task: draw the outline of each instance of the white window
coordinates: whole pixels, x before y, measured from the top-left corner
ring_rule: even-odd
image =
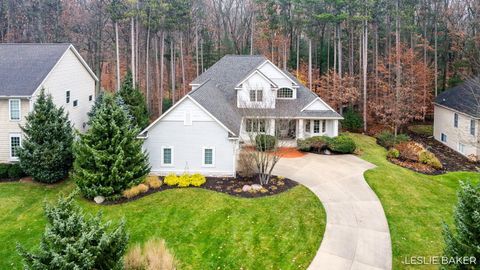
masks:
[[[245,128],[246,132],[265,132],[266,130],[266,120],[264,119],[246,119],[245,124]]]
[[[458,146],[458,151],[463,154],[465,153],[465,145],[461,143],[459,143]]]
[[[203,147],[202,150],[202,166],[207,167],[213,167],[215,163],[215,151],[213,147]]]
[[[313,133],[320,133],[320,120],[313,120]]]
[[[441,141],[443,142],[447,142],[447,135],[443,133],[441,133]]]
[[[18,158],[18,149],[21,145],[21,138],[20,134],[10,134],[10,158],[13,160],[17,160]]]
[[[310,132],[311,128],[310,129],[311,121],[309,120],[305,120],[305,132]]]
[[[73,107],[77,107],[78,105],[78,100],[74,100],[73,103]]]
[[[458,115],[456,112],[454,115],[454,127],[457,128],[458,126]]]
[[[263,90],[250,90],[250,101],[253,102],[262,102],[263,100]]]
[[[477,122],[473,119],[471,119],[470,124],[470,133],[471,135],[475,135],[476,123]]]
[[[191,115],[190,111],[185,111],[184,114],[184,125],[192,125],[192,122]]]
[[[162,146],[162,160],[161,165],[173,165],[173,147],[168,146],[164,146],[163,148]]]
[[[21,114],[20,103],[21,105],[20,99],[9,99],[9,108],[10,120],[13,121],[19,121],[21,118]]]
[[[293,98],[293,90],[289,88],[281,88],[277,90],[277,98]]]
[[[67,104],[70,103],[70,96],[71,98],[70,94],[70,90],[67,90],[66,92],[65,99],[66,97],[66,102]]]

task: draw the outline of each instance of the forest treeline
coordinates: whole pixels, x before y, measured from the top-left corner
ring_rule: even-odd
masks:
[[[189,82],[226,54],[263,54],[279,67],[289,70],[304,83],[340,111],[350,106],[363,114],[364,120],[372,120],[396,128],[410,121],[425,119],[431,112],[431,102],[435,95],[480,72],[480,1],[476,0],[145,0],[0,0],[0,42],[68,42],[74,44],[100,79],[98,89],[117,90],[126,71],[131,69],[135,84],[146,94],[149,109],[153,117],[189,91]]]

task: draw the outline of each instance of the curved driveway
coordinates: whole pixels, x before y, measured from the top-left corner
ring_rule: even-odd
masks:
[[[375,166],[353,155],[324,155],[308,154],[299,158],[284,158],[280,160],[273,173],[290,178],[305,185],[319,197],[326,210],[327,218],[326,228],[320,248],[308,269],[314,270],[359,269],[392,269],[392,258],[391,243],[388,225],[382,206],[378,198],[365,181],[363,176],[363,172]]]

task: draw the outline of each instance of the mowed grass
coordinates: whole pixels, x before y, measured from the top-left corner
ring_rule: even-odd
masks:
[[[408,127],[409,130],[417,134],[422,135],[432,136],[433,134],[433,125],[424,125],[418,124],[420,125],[412,125]]]
[[[468,172],[458,172],[435,176],[430,176],[416,173],[393,164],[386,160],[386,150],[377,145],[374,138],[358,134],[349,134],[356,142],[360,149],[360,157],[374,164],[379,167],[365,172],[365,178],[380,199],[387,217],[391,234],[393,253],[393,269],[435,269],[439,267],[434,265],[418,266],[410,266],[402,263],[405,257],[416,256],[438,256],[442,255],[444,245],[442,233],[442,221],[452,224],[453,220],[453,212],[457,199],[456,194],[459,188],[459,182],[463,180],[478,183],[480,179],[480,174]]]
[[[163,191],[126,204],[106,206],[99,206],[78,198],[79,204],[89,213],[103,212],[105,218],[116,222],[125,217],[130,238],[129,245],[146,242],[148,239],[156,237],[165,239],[168,247],[172,251],[179,262],[179,269],[306,269],[319,247],[325,228],[325,213],[321,204],[317,197],[305,187],[297,186],[291,190],[278,195],[256,199],[244,199],[201,189],[188,188]],[[17,242],[30,249],[38,246],[46,221],[43,215],[43,201],[54,201],[60,193],[67,193],[74,189],[74,184],[70,181],[54,186],[48,186],[32,183],[0,183],[0,269],[22,269],[21,259],[14,248]]]

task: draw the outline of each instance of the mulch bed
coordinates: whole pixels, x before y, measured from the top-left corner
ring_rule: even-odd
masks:
[[[437,175],[445,173],[445,171],[443,170],[438,170],[427,165],[422,163],[410,161],[408,160],[404,160],[392,158],[387,158],[389,161],[395,164],[400,166],[411,170],[416,172],[431,175]]]
[[[443,166],[442,172],[464,171],[468,171],[477,172],[480,170],[480,162],[471,162],[464,156],[434,139],[433,136],[426,136],[413,133],[408,133],[411,139],[423,145],[426,149],[434,154],[441,162]]]
[[[198,188],[210,190],[223,193],[237,197],[248,198],[255,198],[275,195],[286,191],[298,185],[298,183],[290,179],[286,178],[279,179],[276,175],[272,177],[268,185],[263,185],[263,190],[254,192],[252,191],[242,191],[243,185],[249,185],[258,184],[259,180],[256,176],[252,177],[244,177],[239,175],[235,178],[206,177],[206,183],[199,187],[182,187],[170,186],[163,184],[160,188],[154,189],[150,189],[146,192],[129,199],[123,197],[117,200],[108,200],[103,202],[102,205],[120,204],[136,200],[154,193],[166,190],[173,189]],[[161,176],[160,178],[163,183],[163,179]]]
[[[1,178],[0,181],[0,183],[5,182],[17,182],[21,179],[17,178]]]

